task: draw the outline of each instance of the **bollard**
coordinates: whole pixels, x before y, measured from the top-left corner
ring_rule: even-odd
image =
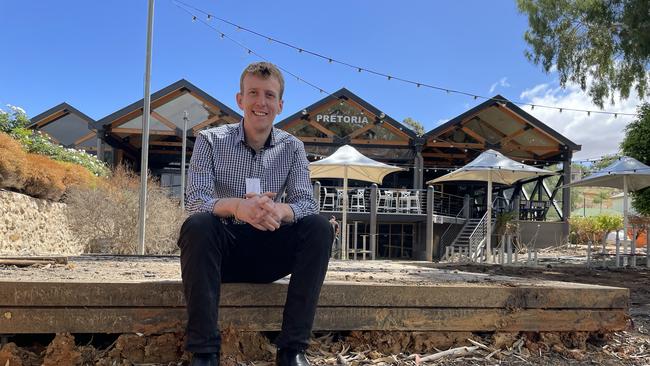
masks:
[[[616,233],[616,252],[615,256],[616,260],[616,267],[620,267],[620,245],[619,230],[617,230]]]
[[[646,227],[646,267],[650,268],[650,225],[649,225],[647,226]]]
[[[507,264],[512,264],[512,238],[509,234],[507,237],[506,235],[506,244]]]
[[[636,267],[636,244],[637,230],[639,228],[635,225],[633,225],[633,234],[630,249],[630,254],[631,258],[630,260],[630,264],[632,267]]]

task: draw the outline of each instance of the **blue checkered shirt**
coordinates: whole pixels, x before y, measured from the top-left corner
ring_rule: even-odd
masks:
[[[280,129],[273,128],[271,134],[264,147],[257,153],[246,144],[242,122],[235,124],[225,125],[201,131],[196,139],[188,171],[188,180],[185,195],[186,210],[191,214],[202,212],[212,212],[215,203],[224,198],[243,198],[246,192],[245,182],[246,178],[259,178],[261,192],[277,192],[275,202],[280,202],[282,194],[286,192],[285,202],[292,208],[294,215],[294,222],[308,215],[318,213],[318,206],[314,199],[304,144],[294,136]],[[227,218],[224,222],[231,223],[236,221]]]

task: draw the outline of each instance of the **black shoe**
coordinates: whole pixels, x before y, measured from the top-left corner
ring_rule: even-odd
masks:
[[[212,354],[197,354],[193,355],[192,360],[190,364],[190,366],[219,366],[219,359],[218,354],[214,353],[210,353]]]
[[[305,355],[305,350],[298,350],[287,348],[283,349],[278,349],[276,359],[276,366],[311,366]]]

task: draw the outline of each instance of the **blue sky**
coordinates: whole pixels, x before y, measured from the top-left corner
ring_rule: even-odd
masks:
[[[267,35],[346,62],[407,79],[486,96],[500,94],[511,99],[569,107],[596,109],[578,88],[558,89],[556,74],[548,75],[525,58],[523,35],[527,27],[527,18],[518,12],[514,1],[326,1],[278,1],[274,2],[183,0],[215,15]],[[143,97],[147,0],[91,1],[4,1],[0,2],[0,39],[4,51],[0,61],[0,107],[9,104],[20,106],[33,116],[61,102],[67,102],[97,120]],[[234,109],[240,72],[248,63],[260,60],[228,40],[222,40],[215,31],[193,19],[170,0],[156,0],[151,92],[185,78]],[[256,37],[212,19],[209,23],[284,68],[325,90],[333,92],[344,86],[398,121],[410,116],[420,122],[429,130],[479,103],[471,98],[413,86],[326,62]],[[577,157],[592,157],[617,150],[624,126],[632,119],[535,110],[533,114],[584,147]],[[284,110],[278,121],[321,99],[325,95],[287,75]],[[633,112],[638,99],[633,98],[605,109]]]

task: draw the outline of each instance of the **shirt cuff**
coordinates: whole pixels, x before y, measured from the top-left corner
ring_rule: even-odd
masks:
[[[214,207],[216,203],[217,203],[219,199],[215,198],[212,198],[201,205],[200,210],[202,212],[208,212],[212,214],[214,213]]]
[[[288,206],[292,209],[293,213],[293,221],[290,223],[296,223],[297,221],[305,216],[305,213],[303,209],[299,205],[295,203],[288,204]]]

